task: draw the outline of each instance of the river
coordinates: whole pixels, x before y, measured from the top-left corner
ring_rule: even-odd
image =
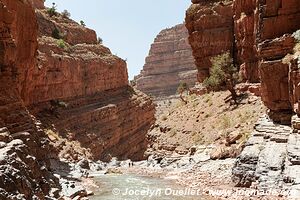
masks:
[[[155,178],[151,177],[141,176],[130,174],[121,174],[119,175],[113,174],[109,175],[99,175],[95,177],[95,181],[99,187],[95,192],[94,190],[95,195],[89,198],[92,200],[177,200],[181,199],[191,200],[198,199],[196,200],[206,199],[201,194],[203,193],[199,190],[185,188],[175,183],[175,181],[161,178]]]

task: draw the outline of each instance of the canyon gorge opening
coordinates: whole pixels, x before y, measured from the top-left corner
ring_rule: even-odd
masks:
[[[300,120],[299,115],[300,69],[300,0],[192,0],[189,7],[184,9],[185,18],[179,23],[163,29],[154,38],[140,72],[130,82],[126,59],[120,58],[104,45],[101,36],[87,26],[83,20],[76,22],[69,11],[59,12],[55,3],[47,7],[44,0],[0,0],[0,200],[97,199],[274,199],[300,199]]]

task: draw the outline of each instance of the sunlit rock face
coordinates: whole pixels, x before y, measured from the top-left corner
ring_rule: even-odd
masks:
[[[233,54],[234,41],[233,6],[232,1],[223,1],[219,0],[209,1],[199,1],[193,1],[193,3],[187,11],[185,20],[186,24],[189,34],[189,42],[191,45],[193,51],[193,55],[196,61],[196,65],[198,69],[198,81],[203,82],[205,78],[209,77],[209,70],[211,66],[211,58],[222,53],[227,51]]]
[[[54,148],[50,145],[44,130],[49,124],[56,129],[58,134],[71,140],[75,140],[91,152],[94,159],[110,159],[113,155],[123,159],[130,158],[134,160],[144,159],[143,154],[147,146],[146,133],[154,121],[154,106],[149,97],[138,91],[133,90],[129,85],[126,65],[125,61],[111,54],[110,50],[97,42],[95,31],[84,27],[69,19],[63,18],[60,14],[50,17],[43,8],[43,4],[36,0],[32,1],[26,0],[22,1],[0,0],[0,102],[0,199],[46,199],[51,188],[58,187],[56,179],[49,170],[49,160],[56,157],[59,150]],[[63,102],[66,107],[50,112],[54,102]],[[61,41],[52,37],[54,28],[59,30],[61,37]]]
[[[198,78],[201,83],[209,74],[209,68],[211,67],[210,58],[225,51],[230,51],[244,81],[250,82],[261,82],[261,91],[262,99],[271,111],[289,111],[293,110],[298,112],[298,73],[295,60],[290,63],[283,63],[282,60],[287,54],[291,54],[296,43],[291,34],[300,28],[300,1],[292,0],[285,1],[281,0],[275,1],[242,0],[226,1],[219,0],[205,1],[191,1],[193,3],[186,13],[186,26],[189,31],[189,41],[192,47],[198,70]]]
[[[149,54],[145,61],[146,62],[139,76],[135,78],[136,80],[137,88],[147,94],[153,95],[157,97],[164,96],[174,95],[180,82],[185,82],[190,86],[194,86],[197,79],[197,71],[192,54],[192,51],[188,41],[188,33],[183,23],[174,27],[163,30],[156,37],[154,42],[151,46]]]
[[[36,61],[37,39],[37,23],[34,11],[30,3],[26,1],[22,1],[0,0],[0,7],[0,83],[0,174],[0,199],[35,199],[33,198],[45,199],[50,190],[50,187],[55,187],[55,180],[47,170],[49,158],[50,147],[44,133],[38,130],[34,123],[30,114],[24,104],[22,99],[25,89],[24,87],[27,81],[27,75],[35,66]]]
[[[129,86],[126,62],[122,59],[112,54],[108,48],[98,43],[95,31],[85,27],[66,17],[59,14],[50,17],[46,10],[37,9],[36,13],[39,27],[37,64],[28,76],[24,98],[25,103],[36,116],[45,124],[53,123],[58,133],[71,140],[79,141],[81,145],[92,153],[93,159],[108,160],[114,156],[124,159],[130,158],[134,160],[143,159],[143,154],[147,146],[146,133],[154,121],[154,105],[148,96],[134,89]],[[56,110],[56,117],[48,113],[53,101],[64,102],[67,107]],[[53,39],[53,32],[56,28],[63,39]]]
[[[279,112],[285,110],[293,110],[298,112],[299,80],[297,58],[291,60],[286,62],[283,58],[288,54],[292,54],[296,41],[291,35],[294,32],[300,28],[299,19],[300,21],[300,2],[295,0],[280,1],[275,3],[270,1],[263,2],[259,1],[257,4],[257,9],[259,13],[259,18],[257,26],[258,55],[260,60],[259,65],[259,71],[261,76],[262,90],[262,98],[265,103],[272,111]]]

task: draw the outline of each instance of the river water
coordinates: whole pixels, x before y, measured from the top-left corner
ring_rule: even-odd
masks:
[[[190,189],[176,184],[174,180],[171,180],[156,178],[142,176],[138,176],[130,174],[125,174],[117,175],[114,174],[110,175],[102,175],[95,177],[95,181],[99,187],[96,192],[94,190],[95,195],[89,198],[92,200],[180,200],[195,200],[202,200],[206,199],[201,194],[201,190]]]

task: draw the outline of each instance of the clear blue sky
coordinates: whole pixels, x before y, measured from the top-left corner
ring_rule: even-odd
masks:
[[[49,7],[55,2],[59,11],[66,9],[71,13],[71,18],[78,22],[82,19],[88,27],[94,29],[103,40],[104,45],[110,48],[112,52],[122,58],[127,60],[129,74],[129,78],[132,79],[134,75],[137,75],[144,65],[145,58],[148,54],[150,46],[156,36],[162,29],[171,27],[184,21],[185,12],[191,3],[191,0],[84,0],[46,0],[46,5]]]

